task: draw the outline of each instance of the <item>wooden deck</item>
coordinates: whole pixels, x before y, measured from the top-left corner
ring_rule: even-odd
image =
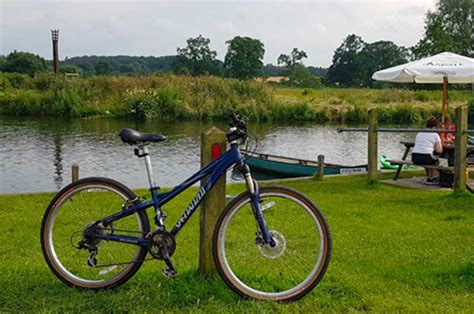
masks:
[[[419,189],[423,190],[444,191],[452,191],[452,188],[441,187],[438,185],[428,185],[422,184],[426,177],[413,177],[409,178],[404,178],[396,180],[391,179],[383,180],[378,181],[385,184],[397,186],[404,187]],[[467,179],[467,183],[470,187],[474,189],[474,179]]]

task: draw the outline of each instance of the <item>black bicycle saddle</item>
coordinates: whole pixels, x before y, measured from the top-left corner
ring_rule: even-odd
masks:
[[[125,128],[119,132],[119,136],[120,136],[122,141],[131,145],[145,144],[145,145],[151,142],[161,142],[167,139],[164,135],[160,134],[142,133],[133,129]]]

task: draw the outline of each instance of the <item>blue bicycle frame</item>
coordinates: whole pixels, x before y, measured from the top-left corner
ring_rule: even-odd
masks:
[[[262,237],[265,242],[272,244],[273,240],[268,233],[268,229],[260,208],[259,190],[256,182],[252,179],[248,168],[243,161],[238,144],[232,143],[230,149],[218,158],[214,160],[179,185],[174,187],[171,191],[162,193],[157,192],[159,188],[153,185],[152,175],[149,170],[150,189],[152,200],[147,202],[139,203],[124,207],[122,211],[104,218],[99,221],[106,227],[115,221],[139,211],[152,207],[155,209],[155,223],[158,228],[165,228],[161,208],[165,204],[198,181],[209,175],[209,177],[201,187],[188,206],[182,214],[170,232],[175,237],[195,211],[201,202],[217,181],[232,165],[237,164],[239,169],[244,175],[251,196],[253,212],[262,233]],[[97,237],[109,241],[116,241],[144,246],[148,246],[148,241],[145,239],[131,236],[116,234],[102,234]],[[147,171],[151,167],[147,162]],[[146,149],[146,155],[148,158],[148,152]]]

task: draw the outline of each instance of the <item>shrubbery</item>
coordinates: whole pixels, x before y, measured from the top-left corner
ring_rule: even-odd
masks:
[[[468,104],[468,121],[471,123],[469,124],[474,124],[474,99],[472,99]]]
[[[131,77],[119,76],[67,77],[42,74],[35,77],[12,73],[0,73],[0,113],[14,115],[47,115],[65,117],[100,117],[146,119],[190,119],[194,120],[227,119],[228,113],[233,110],[240,112],[249,120],[258,121],[306,121],[325,122],[330,121],[358,123],[367,122],[367,110],[374,107],[378,108],[380,122],[393,123],[411,123],[425,120],[428,116],[439,114],[441,97],[441,91],[418,91],[387,89],[380,90],[364,89],[334,89],[292,88],[272,87],[267,84],[250,80],[246,81],[209,76],[194,77],[169,75],[151,75]],[[474,121],[474,102],[471,92],[453,91],[449,94],[451,107],[470,102],[470,121]]]
[[[34,78],[26,75],[3,73],[0,76],[0,113],[20,115],[48,115],[74,117],[97,115],[108,115],[112,117],[144,119],[163,118],[216,119],[226,117],[231,110],[255,107],[264,108],[269,104],[273,103],[273,90],[263,83],[251,81],[243,81],[213,77],[182,77],[170,75],[141,76],[133,77],[118,77],[108,76],[84,78],[80,77],[65,78],[61,76],[47,75],[40,75]]]

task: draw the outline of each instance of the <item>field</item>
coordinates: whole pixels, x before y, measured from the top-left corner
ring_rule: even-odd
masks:
[[[405,189],[381,184],[367,186],[364,175],[350,177],[326,178],[322,181],[305,180],[282,183],[305,193],[319,205],[328,220],[333,238],[333,257],[326,275],[316,289],[300,301],[288,304],[278,304],[243,300],[229,290],[219,277],[204,278],[197,273],[198,235],[198,215],[194,215],[177,240],[178,246],[173,258],[180,275],[174,281],[161,276],[162,262],[148,261],[131,280],[116,290],[96,293],[80,291],[67,287],[54,277],[43,260],[39,242],[39,229],[43,212],[53,194],[0,195],[0,220],[4,228],[0,238],[0,262],[2,269],[0,276],[0,312],[163,312],[301,312],[400,311],[425,312],[471,312],[474,307],[474,226],[473,195]],[[164,208],[169,215],[168,223],[173,222],[192,197],[194,189]],[[230,185],[226,193],[237,194],[245,188],[241,185]],[[139,191],[139,195],[145,195],[147,191]]]
[[[361,123],[366,122],[368,108],[379,108],[379,121],[387,123],[414,123],[426,120],[428,116],[440,114],[442,93],[440,88],[432,90],[386,89],[347,89],[331,88],[311,89],[291,88],[254,81],[244,81],[210,76],[194,77],[167,75],[152,75],[131,77],[116,76],[72,77],[68,78],[43,75],[33,78],[25,75],[0,73],[0,114],[94,118],[172,119],[207,120],[226,120],[230,111],[238,111],[250,121],[302,121],[325,122],[348,122]],[[472,103],[472,115],[474,115],[474,97],[471,91],[452,90],[449,94],[451,112],[457,106]]]

